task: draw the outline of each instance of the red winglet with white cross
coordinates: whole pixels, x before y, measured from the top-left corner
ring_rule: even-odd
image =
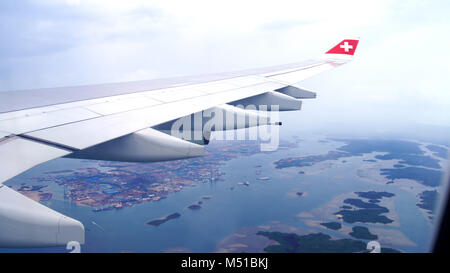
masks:
[[[327,50],[326,54],[339,54],[354,55],[356,48],[358,44],[359,40],[353,39],[345,39],[328,51]]]

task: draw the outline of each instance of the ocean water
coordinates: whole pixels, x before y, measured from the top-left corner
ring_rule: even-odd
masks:
[[[290,169],[291,177],[284,176],[288,169],[280,170],[274,169],[273,162],[291,156],[303,156],[311,154],[322,154],[343,144],[338,142],[320,143],[317,138],[301,141],[296,149],[280,149],[273,153],[240,157],[227,161],[221,168],[225,181],[198,183],[193,187],[171,194],[165,199],[155,202],[148,202],[118,210],[95,212],[89,207],[76,206],[69,201],[58,198],[63,196],[63,187],[51,182],[45,182],[57,196],[45,204],[59,212],[81,221],[86,227],[86,243],[82,247],[82,252],[159,252],[172,251],[211,252],[215,251],[220,240],[243,227],[253,227],[275,221],[301,228],[315,229],[338,238],[345,237],[340,233],[308,226],[298,218],[297,214],[310,211],[322,206],[338,195],[370,190],[391,192],[396,194],[394,198],[396,212],[399,217],[400,227],[394,227],[417,245],[408,247],[392,245],[386,246],[409,252],[420,252],[427,251],[431,227],[424,215],[416,208],[417,198],[414,194],[398,188],[395,184],[383,185],[368,183],[355,176],[355,167],[362,163],[362,157],[342,158],[348,162],[330,161],[330,166],[313,175],[301,175]],[[94,161],[85,161],[66,159],[59,159],[37,167],[9,181],[7,185],[17,186],[24,182],[29,183],[30,178],[42,175],[46,171],[52,171],[97,165]],[[156,227],[145,224],[150,220],[176,212],[182,216]],[[64,247],[39,249],[0,249],[0,252],[69,252]],[[202,209],[190,210],[187,206],[202,200]],[[297,191],[307,192],[305,196],[300,198],[293,198],[288,196]],[[256,177],[269,176],[270,180],[257,180]],[[319,170],[325,165],[321,164],[310,168]],[[249,186],[237,185],[240,182],[249,181]],[[212,195],[211,199],[203,201],[203,195]],[[380,225],[360,224],[369,228]],[[262,170],[261,175],[256,175],[255,170]]]

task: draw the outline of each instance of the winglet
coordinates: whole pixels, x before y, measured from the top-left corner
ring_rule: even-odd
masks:
[[[339,43],[335,46],[326,52],[326,54],[340,54],[349,55],[353,56],[357,47],[359,40],[360,39],[345,39]]]

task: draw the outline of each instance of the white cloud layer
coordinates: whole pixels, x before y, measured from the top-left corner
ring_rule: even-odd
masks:
[[[304,111],[298,114],[307,123],[322,124],[339,121],[436,124],[450,126],[450,95],[448,79],[450,68],[450,35],[450,25],[447,14],[450,6],[447,1],[254,1],[221,1],[73,0],[30,0],[21,2],[3,1],[0,5],[0,33],[2,40],[0,47],[0,90],[61,86],[135,80],[225,71],[294,62],[317,56],[345,37],[360,36],[361,42],[357,51],[357,58],[350,64],[306,81],[303,86],[318,91],[318,100],[304,102]]]

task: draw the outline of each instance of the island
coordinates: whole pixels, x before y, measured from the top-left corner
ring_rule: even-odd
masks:
[[[321,233],[314,233],[300,236],[294,233],[270,232],[260,231],[256,234],[266,237],[279,243],[278,245],[271,245],[264,248],[264,251],[272,253],[349,253],[368,252],[366,243],[360,240],[346,239],[332,239],[329,235]],[[381,248],[381,253],[399,253],[400,251],[390,248]]]
[[[176,212],[177,213],[173,213],[162,218],[155,219],[148,222],[147,223],[148,225],[157,226],[158,226],[170,220],[179,218],[180,216],[181,218],[181,214]]]
[[[337,149],[340,151],[344,151],[356,156],[374,152],[383,152],[388,154],[380,155],[376,155],[375,158],[381,160],[387,160],[398,159],[400,164],[404,164],[438,169],[441,168],[438,160],[430,156],[425,155],[425,152],[420,148],[420,144],[415,142],[399,140],[367,140],[343,140],[347,144]]]
[[[355,226],[353,227],[352,228],[352,232],[349,233],[349,235],[353,237],[358,239],[371,240],[377,240],[378,238],[378,236],[374,234],[370,233],[370,232],[368,229],[368,228],[360,226]]]
[[[355,192],[355,194],[359,197],[367,199],[369,199],[369,202],[374,203],[378,203],[383,197],[388,198],[394,197],[395,195],[395,194],[384,191],[385,192],[368,191],[366,192]]]
[[[344,199],[344,203],[352,206],[357,208],[355,209],[343,209],[335,213],[334,214],[348,223],[362,222],[363,223],[377,223],[388,224],[393,222],[393,220],[381,214],[384,214],[390,211],[386,208],[374,203],[366,202],[360,199],[352,198]]]
[[[355,156],[361,156],[375,152],[381,152],[386,154],[374,156],[379,160],[398,160],[398,164],[394,164],[393,168],[385,168],[380,170],[380,174],[391,180],[386,184],[392,184],[394,180],[404,178],[414,180],[428,186],[439,186],[443,173],[439,170],[441,167],[439,160],[425,154],[419,143],[409,141],[397,140],[350,139],[331,139],[335,141],[343,142],[346,144],[336,149],[325,154],[296,157],[290,157],[281,159],[273,163],[277,169],[293,167],[308,167],[323,161],[332,160]],[[442,157],[447,150],[439,146],[432,145],[429,149],[435,151]],[[364,162],[377,162],[373,159],[363,159]]]
[[[42,182],[53,181],[64,188],[64,198],[79,206],[91,206],[96,213],[115,209],[122,209],[146,202],[157,202],[167,197],[171,194],[182,190],[187,187],[193,187],[199,183],[210,183],[223,181],[224,174],[219,168],[227,161],[239,157],[261,153],[259,141],[225,141],[212,143],[206,147],[209,151],[202,157],[147,164],[124,162],[101,161],[95,162],[88,160],[77,169],[47,172],[44,176],[32,178],[36,182]],[[33,195],[35,199],[39,199],[38,194],[28,192],[37,190],[39,186],[30,187],[24,186],[21,192],[26,192],[29,196]],[[280,141],[280,145],[287,147],[295,147],[295,142]],[[48,199],[48,195],[43,194],[41,198]],[[270,179],[263,177],[259,180],[265,180]],[[192,209],[198,209],[196,205]]]
[[[201,209],[201,205],[197,203],[198,204],[193,204],[188,206],[187,208],[191,210],[197,210]]]
[[[434,145],[427,145],[426,148],[434,153],[432,154],[443,159],[448,159],[448,149],[445,148],[440,146]]]
[[[324,223],[321,223],[319,224],[329,229],[336,230],[342,229],[340,228],[342,227],[341,223],[335,222],[328,222]]]
[[[415,167],[407,167],[405,168],[392,168],[394,169],[385,168],[380,170],[382,175],[387,176],[385,177],[393,181],[396,179],[407,179],[414,180],[426,186],[435,187],[440,186],[443,175],[443,171],[435,170],[425,168]]]
[[[421,166],[425,167],[438,169],[441,167],[439,163],[439,160],[433,158],[429,156],[420,155],[412,154],[389,154],[385,155],[378,155],[374,157],[381,160],[387,160],[398,159],[400,164],[404,164],[417,166]]]
[[[291,167],[305,167],[312,166],[317,163],[320,162],[328,160],[337,160],[340,158],[345,157],[349,157],[353,156],[349,153],[345,152],[333,151],[331,151],[326,154],[320,155],[315,155],[300,157],[291,157],[283,159],[277,160],[279,161],[274,162],[275,168],[280,169]]]
[[[420,202],[416,205],[420,208],[424,209],[429,215],[429,219],[433,219],[434,210],[438,199],[438,192],[435,190],[426,190],[419,194]]]

